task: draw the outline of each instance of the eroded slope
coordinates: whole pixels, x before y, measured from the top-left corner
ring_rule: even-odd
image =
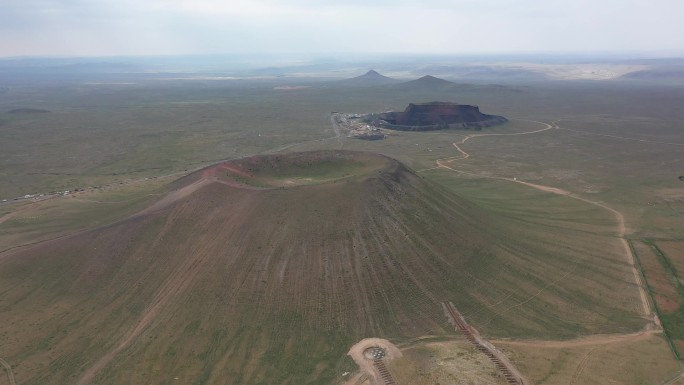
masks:
[[[170,383],[259,384],[331,383],[339,380],[342,372],[354,368],[344,354],[355,341],[370,336],[398,339],[445,333],[450,329],[439,303],[450,299],[490,333],[508,335],[566,335],[640,327],[637,307],[623,300],[624,291],[634,290],[626,267],[606,256],[590,268],[601,273],[601,282],[586,276],[565,248],[582,248],[563,238],[549,248],[542,233],[525,241],[523,229],[502,235],[506,219],[422,179],[396,161],[378,155],[338,151],[247,158],[210,167],[177,182],[176,191],[129,220],[16,253],[0,260],[0,288],[4,358],[19,364],[14,374],[24,384],[51,384]],[[575,236],[591,237],[582,231]]]

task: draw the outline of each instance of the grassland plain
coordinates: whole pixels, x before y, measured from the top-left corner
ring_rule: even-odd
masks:
[[[681,368],[680,363],[672,359],[672,355],[662,337],[654,335],[646,335],[638,338],[614,341],[604,341],[589,345],[570,346],[568,345],[546,346],[542,343],[526,345],[503,341],[496,341],[496,345],[504,350],[517,364],[519,369],[525,373],[535,384],[605,384],[611,382],[633,384],[660,384],[672,378]]]
[[[399,384],[431,385],[438,383],[450,384],[465,383],[488,385],[502,385],[507,384],[506,380],[502,377],[493,363],[464,340],[458,341],[425,342],[415,346],[408,346],[402,349],[403,354],[401,358],[392,361],[389,368]]]
[[[678,358],[682,358],[684,343],[684,288],[678,271],[668,256],[658,246],[654,241],[650,240],[632,241],[632,246],[638,257],[648,288],[651,293],[657,310],[665,331],[665,335],[673,351]]]
[[[22,246],[35,244],[46,240],[65,236],[111,223],[143,208],[167,193],[166,185],[171,181],[166,177],[155,181],[145,180],[123,185],[118,185],[71,193],[68,197],[59,198],[43,197],[0,207],[0,224],[2,228],[0,235],[1,254]]]
[[[329,111],[370,112],[400,108],[413,101],[447,100],[479,104],[484,111],[521,119],[489,132],[511,133],[540,127],[524,120],[561,120],[563,129],[532,136],[492,138],[468,141],[468,153],[476,154],[458,165],[474,174],[513,177],[559,187],[607,203],[625,213],[632,235],[681,238],[683,200],[677,193],[681,111],[672,108],[682,99],[681,89],[634,88],[621,85],[556,84],[531,87],[466,86],[457,89],[392,92],[386,88],[351,90],[323,86],[284,92],[263,84],[250,88],[194,83],[181,86],[92,86],[12,89],[1,97],[2,106],[48,108],[54,113],[26,116],[3,115],[1,128],[10,140],[2,142],[2,197],[180,172],[211,161],[278,149],[357,148],[391,155],[417,170],[434,166],[434,159],[457,155],[451,143],[461,140],[466,132],[454,131],[424,135],[403,132],[378,143],[335,138],[328,124]],[[258,289],[259,277],[275,272],[258,266],[270,259],[240,260],[237,271],[216,268],[216,280],[231,288],[212,288],[208,282],[193,281],[175,290],[171,307],[154,307],[177,272],[167,265],[189,256],[203,273],[217,266],[203,263],[210,255],[259,255],[268,231],[245,238],[245,230],[224,229],[242,240],[199,255],[176,242],[188,236],[210,246],[219,238],[201,235],[216,230],[191,218],[191,214],[222,215],[214,212],[225,203],[213,187],[204,187],[177,208],[113,227],[135,226],[125,235],[109,236],[106,227],[71,239],[62,249],[49,249],[50,258],[32,257],[44,267],[32,270],[3,260],[4,312],[12,317],[1,329],[10,339],[9,360],[18,363],[17,375],[31,383],[74,379],[96,359],[116,349],[150,308],[159,312],[99,374],[99,382],[169,383],[175,374],[190,383],[219,383],[229,376],[234,383],[330,382],[354,366],[342,357],[349,345],[362,336],[382,336],[402,341],[423,333],[439,334],[449,327],[426,293],[424,303],[414,296],[425,288],[385,284],[381,260],[371,260],[367,287],[374,307],[366,320],[352,320],[344,310],[316,310],[335,290],[303,295],[303,287],[282,296],[304,296],[293,305],[279,304],[270,312],[247,305],[266,302],[268,291]],[[440,226],[435,213],[399,216],[412,224],[407,228],[377,222],[369,240],[351,230],[347,235],[371,256],[384,245],[376,239],[387,232],[394,246],[379,255],[432,254],[431,267],[408,265],[420,277],[449,259],[438,252],[463,240],[456,253],[469,256],[458,271],[445,269],[429,289],[454,302],[480,331],[490,336],[555,339],[602,333],[638,331],[645,322],[639,316],[638,296],[616,239],[613,217],[595,207],[509,183],[433,170],[420,173],[429,184],[432,206],[450,214],[455,199],[465,212],[453,215],[479,227]],[[272,214],[280,229],[295,219],[312,223],[346,213],[320,211]],[[287,241],[304,249],[271,250],[272,256],[327,254],[316,243],[295,242],[306,230],[298,228]],[[409,229],[419,229],[408,251],[395,236]],[[97,239],[109,242],[106,256],[84,246]],[[135,255],[143,261],[142,266],[112,258],[112,254]],[[161,249],[151,256],[140,246],[154,240]],[[345,202],[355,192],[335,193],[328,202]],[[86,225],[86,211],[62,220]],[[212,210],[196,207],[199,195],[216,205]],[[22,224],[22,231],[43,231],[39,222]],[[403,208],[419,214],[424,208],[422,201]],[[116,276],[106,280],[94,264]],[[326,277],[323,267],[305,276]],[[232,279],[242,268],[250,279]],[[537,358],[519,354],[521,365]],[[251,293],[225,299],[225,292]],[[474,239],[487,239],[483,246],[475,248]],[[263,209],[285,210],[264,202]],[[636,356],[643,354],[636,348],[625,350]],[[36,138],[42,147],[26,146]],[[320,266],[332,263],[334,251]],[[366,259],[351,247],[350,254]],[[135,205],[120,210],[134,213]],[[34,288],[26,282],[45,282]]]
[[[684,255],[684,240],[658,240],[657,243],[658,248],[667,256],[674,269],[678,275],[684,273],[684,259],[679,256]],[[680,281],[681,283],[681,276]]]

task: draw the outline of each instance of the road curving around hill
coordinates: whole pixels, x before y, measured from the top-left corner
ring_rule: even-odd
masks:
[[[462,149],[461,146],[471,139],[483,137],[504,136],[515,136],[537,134],[551,130],[561,129],[556,120],[550,123],[531,120],[524,120],[530,122],[544,125],[544,128],[535,130],[515,133],[485,134],[466,135],[461,141],[451,143],[460,155],[455,157],[449,157],[436,160],[436,167],[424,170],[443,169],[461,174],[490,179],[506,181],[516,183],[542,191],[559,195],[584,202],[608,211],[613,215],[616,221],[617,236],[620,241],[625,256],[634,276],[634,280],[638,287],[641,306],[643,316],[653,322],[656,329],[661,331],[662,327],[659,318],[653,309],[643,281],[642,276],[638,269],[635,256],[626,238],[626,228],[624,216],[621,212],[600,202],[593,201],[556,187],[541,185],[512,178],[486,175],[479,174],[458,169],[453,166],[454,162],[470,158],[471,154]]]

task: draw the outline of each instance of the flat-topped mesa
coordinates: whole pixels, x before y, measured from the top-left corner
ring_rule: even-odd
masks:
[[[372,116],[372,123],[377,126],[390,129],[405,131],[420,131],[437,130],[451,128],[473,128],[478,129],[507,122],[507,119],[501,116],[484,114],[480,112],[479,107],[447,102],[431,102],[427,103],[412,103],[402,112],[389,112],[378,114]]]

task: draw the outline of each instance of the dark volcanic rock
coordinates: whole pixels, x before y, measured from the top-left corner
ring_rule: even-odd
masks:
[[[446,102],[412,103],[402,112],[390,112],[379,114],[374,116],[374,125],[396,130],[411,131],[421,131],[436,130],[450,128],[480,128],[504,123],[507,121],[504,117],[493,115],[484,114],[479,111],[479,107],[470,105],[464,105]]]

